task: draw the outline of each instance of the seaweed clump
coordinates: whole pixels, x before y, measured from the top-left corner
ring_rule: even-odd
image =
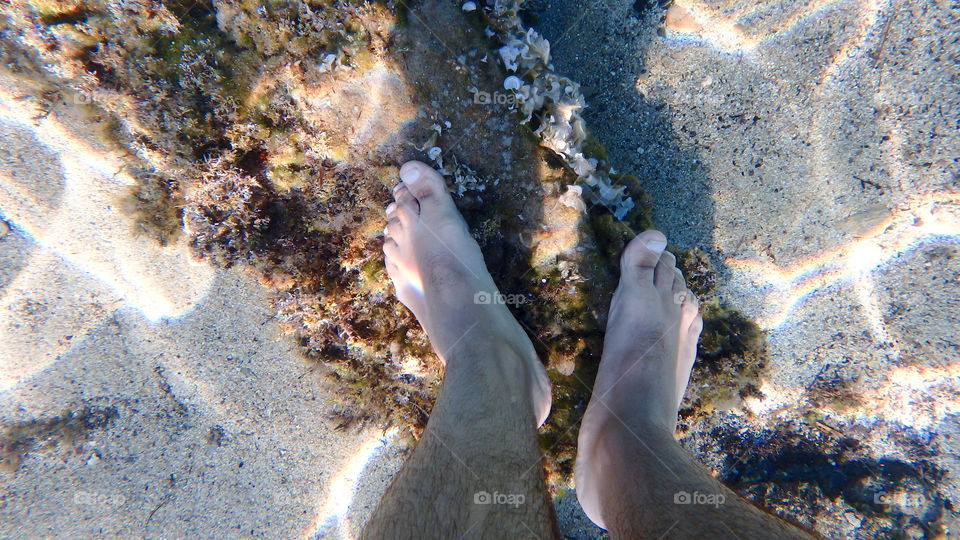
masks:
[[[710,429],[711,445],[718,445],[724,452],[719,479],[750,500],[769,508],[775,508],[782,517],[789,520],[795,519],[808,528],[813,528],[817,519],[825,519],[825,513],[846,514],[859,522],[858,532],[869,537],[941,537],[945,531],[941,520],[951,505],[937,492],[936,485],[944,478],[944,472],[924,460],[912,463],[893,458],[871,458],[847,439],[829,430],[819,431],[806,426],[787,423],[770,428],[757,429],[727,424]]]
[[[378,162],[396,162],[395,145],[376,136],[395,134],[417,112],[407,99],[403,81],[391,68],[387,53],[394,3],[292,1],[262,5],[248,2],[181,2],[177,0],[120,6],[97,0],[30,0],[3,7],[1,52],[9,67],[113,118],[114,136],[132,150],[138,182],[123,203],[142,232],[163,244],[175,240],[182,225],[195,255],[222,266],[243,265],[276,290],[280,322],[303,343],[307,355],[319,361],[321,374],[334,381],[341,401],[335,414],[343,420],[422,426],[430,406],[431,366],[409,360],[413,353],[428,357],[424,338],[410,315],[386,296],[388,282],[379,259],[382,206],[389,195],[387,173]],[[368,87],[395,98],[382,105],[384,119],[359,128],[355,117],[341,114],[366,105]],[[358,129],[374,134],[366,139],[355,136]],[[330,104],[327,95],[341,96],[343,100]]]

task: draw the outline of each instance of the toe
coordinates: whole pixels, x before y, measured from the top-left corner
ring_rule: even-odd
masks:
[[[411,226],[417,220],[417,214],[407,205],[401,206],[396,203],[391,203],[387,208],[385,213],[388,223],[395,223],[400,226],[407,227]]]
[[[682,296],[681,313],[681,325],[693,325],[696,319],[700,319],[699,312],[699,301],[693,293],[685,289]],[[700,322],[702,328],[702,319]]]
[[[434,208],[449,209],[453,208],[453,202],[446,188],[446,184],[442,176],[429,166],[419,161],[409,161],[400,167],[400,176],[403,183],[418,203],[421,211],[425,208]]]
[[[398,252],[398,245],[396,241],[388,235],[386,239],[384,240],[383,249],[386,261],[389,263],[395,262]]]
[[[384,230],[384,235],[387,236],[391,235],[394,236],[401,230],[404,224],[401,218],[401,213],[398,206],[395,202],[391,202],[385,209],[385,216],[387,220],[387,225]]]
[[[385,263],[386,270],[389,278],[394,282],[400,277],[398,266],[391,260],[387,259]]]
[[[697,341],[701,332],[703,328],[703,321],[701,316],[698,311],[695,316],[691,322],[688,331],[688,335],[692,341]]]
[[[663,252],[656,266],[654,280],[655,285],[663,292],[672,294],[673,284],[676,277],[675,265],[676,259],[672,253],[668,252]]]
[[[395,238],[402,232],[403,226],[399,219],[394,217],[388,220],[386,225],[384,228],[383,233],[385,240],[388,239],[395,242]]]
[[[666,238],[661,232],[654,230],[648,230],[636,236],[627,246],[621,258],[621,272],[638,272],[640,279],[653,281],[655,268],[666,246]]]
[[[685,281],[682,272],[679,268],[674,267],[674,272],[675,276],[674,278],[672,290],[674,294],[685,292],[686,288]]]
[[[394,188],[394,196],[396,207],[395,211],[405,224],[409,225],[419,215],[420,207],[418,201],[410,192],[406,185],[402,183]]]

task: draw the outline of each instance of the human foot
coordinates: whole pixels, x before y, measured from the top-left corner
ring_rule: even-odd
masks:
[[[401,183],[394,190],[394,201],[386,207],[387,224],[383,249],[387,271],[394,284],[398,299],[413,312],[428,336],[441,361],[446,363],[456,349],[507,347],[515,354],[502,356],[522,358],[519,371],[524,389],[529,394],[538,426],[544,422],[550,410],[550,388],[549,381],[528,337],[506,306],[485,265],[482,254],[446,189],[444,179],[428,165],[412,160],[400,168]]]
[[[604,458],[596,453],[602,452],[603,439],[613,433],[629,432],[634,438],[651,429],[664,430],[672,434],[675,428],[678,408],[686,388],[695,358],[697,342],[702,326],[698,302],[686,287],[682,274],[675,266],[675,257],[664,250],[667,240],[661,232],[649,230],[635,237],[625,249],[621,259],[621,278],[610,307],[603,353],[591,399],[581,423],[575,472],[576,491],[584,511],[596,523],[602,527],[599,487],[595,481]]]

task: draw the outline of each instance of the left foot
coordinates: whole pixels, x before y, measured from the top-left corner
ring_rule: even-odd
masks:
[[[386,267],[400,301],[412,311],[425,331],[441,361],[446,363],[455,348],[489,348],[495,357],[520,357],[520,365],[509,365],[504,372],[504,384],[513,384],[515,372],[523,391],[530,396],[538,426],[544,422],[550,410],[550,385],[545,371],[528,337],[506,306],[498,300],[502,297],[487,270],[479,246],[469,233],[467,226],[446,189],[445,181],[435,170],[418,161],[404,163],[400,170],[401,183],[394,190],[395,201],[387,206],[386,213],[388,222],[385,232],[384,250]],[[507,347],[514,355],[497,354],[497,347]]]
[[[606,458],[604,442],[614,433],[625,433],[638,438],[651,429],[672,434],[676,425],[678,408],[684,394],[696,355],[697,343],[702,327],[698,301],[686,286],[673,255],[665,251],[667,240],[660,231],[648,230],[637,236],[625,249],[621,261],[621,278],[611,304],[601,361],[590,400],[581,423],[575,472],[576,492],[585,512],[597,525],[604,526],[600,505],[602,469]]]

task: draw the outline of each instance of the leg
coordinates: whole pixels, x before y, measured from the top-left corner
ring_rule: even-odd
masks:
[[[387,207],[388,222],[384,247],[387,269],[401,301],[413,311],[445,366],[444,383],[422,439],[379,505],[362,535],[367,538],[455,538],[554,537],[558,533],[544,481],[535,428],[545,420],[550,407],[550,384],[528,337],[503,303],[476,301],[477,295],[495,296],[499,293],[484,265],[481,253],[446,190],[444,181],[434,170],[420,162],[408,162],[401,169],[402,184],[395,189],[395,202]]]
[[[688,290],[671,254],[664,251],[667,239],[657,231],[645,231],[628,245],[621,260],[621,279],[611,305],[603,354],[593,393],[581,426],[575,475],[578,498],[590,519],[609,530],[613,538],[692,538],[705,536],[744,538],[811,538],[805,532],[755,507],[722,485],[685,452],[673,437],[679,405],[696,355],[696,345],[702,326],[697,301]]]

